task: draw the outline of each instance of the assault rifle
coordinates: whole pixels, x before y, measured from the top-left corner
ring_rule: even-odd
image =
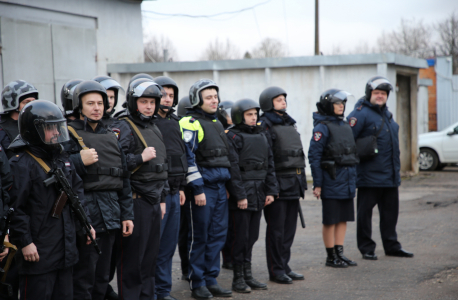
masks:
[[[76,217],[80,223],[83,229],[83,233],[90,237],[90,239],[96,250],[99,255],[102,253],[97,243],[94,239],[91,234],[91,227],[87,219],[87,216],[76,193],[72,189],[61,168],[55,168],[50,170],[48,174],[51,174],[51,177],[43,181],[46,187],[52,184],[56,183],[60,193],[65,193],[67,197],[66,198],[70,201],[70,205]]]

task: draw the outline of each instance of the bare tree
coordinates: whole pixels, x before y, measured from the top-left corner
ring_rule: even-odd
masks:
[[[440,55],[449,56],[453,56],[453,73],[458,75],[458,16],[454,11],[447,19],[442,22],[439,22],[435,27],[439,34],[438,53]]]
[[[285,57],[287,55],[286,46],[280,41],[276,39],[270,38],[265,38],[253,49],[252,53],[252,57],[255,58],[281,57]]]
[[[388,33],[383,32],[377,41],[378,48],[377,50],[381,52],[391,52],[422,58],[427,58],[434,55],[434,48],[430,46],[431,40],[431,27],[423,24],[421,20],[417,22],[415,19],[409,20],[401,19],[401,24],[398,29]]]
[[[210,42],[205,50],[204,54],[201,56],[201,60],[227,60],[240,58],[240,54],[239,51],[233,43],[227,38],[226,43],[219,41],[217,37],[213,42]]]
[[[145,62],[165,62],[164,54],[164,50],[167,50],[168,56],[166,61],[175,61],[179,59],[177,55],[176,50],[171,40],[167,37],[162,36],[158,37],[154,35],[144,35],[144,56]]]

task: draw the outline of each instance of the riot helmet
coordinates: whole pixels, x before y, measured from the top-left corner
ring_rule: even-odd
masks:
[[[391,90],[393,90],[393,87],[389,81],[385,77],[379,76],[375,76],[371,78],[370,78],[366,84],[365,91],[366,101],[370,101],[372,95],[372,91],[375,90],[382,90],[387,92],[387,97],[388,97]]]
[[[152,119],[154,115],[156,115],[158,111],[163,92],[158,84],[153,81],[143,78],[132,81],[126,95],[127,107],[131,115],[138,118],[143,121],[148,121]],[[145,116],[139,112],[137,104],[137,100],[140,98],[151,98],[155,99],[155,108],[153,116],[149,116]]]
[[[154,79],[154,83],[155,82],[161,86],[164,87],[171,87],[174,91],[174,98],[173,102],[172,107],[175,107],[178,103],[178,95],[179,91],[178,86],[175,81],[168,77],[164,76],[159,76]],[[169,107],[163,107],[167,109]]]
[[[258,118],[259,120],[259,115],[260,107],[259,103],[251,99],[243,99],[236,101],[232,108],[231,114],[232,116],[232,120],[235,125],[245,124],[245,122],[244,113],[248,110],[252,109],[256,109],[258,113]]]
[[[42,147],[46,149],[59,149],[61,148],[60,144],[69,140],[69,137],[66,120],[60,108],[55,104],[46,100],[37,100],[26,104],[19,114],[18,121],[19,132],[22,139],[28,144]]]
[[[74,91],[77,85],[84,81],[81,79],[73,79],[71,80],[70,80],[64,84],[61,90],[61,104],[63,108],[64,112],[65,115],[69,115],[73,113],[73,97]]]
[[[117,105],[120,91],[124,96],[125,92],[124,90],[119,83],[110,77],[102,75],[100,76],[95,77],[91,80],[93,80],[100,83],[108,92],[108,90],[112,90],[116,93],[114,93],[115,97],[115,101],[113,107],[113,108],[110,113],[110,114],[114,113],[114,110]]]
[[[179,102],[177,108],[177,116],[180,118],[184,117],[188,108],[191,108],[191,104],[190,101],[189,96],[184,96]]]
[[[214,88],[218,93],[218,100],[220,103],[219,92],[219,88],[214,81],[213,81],[209,79],[201,79],[192,85],[189,92],[189,96],[192,108],[193,107],[200,106],[203,104],[203,100],[201,94],[202,91],[209,88]]]
[[[88,118],[82,114],[82,98],[85,94],[92,93],[98,93],[102,96],[103,100],[104,109],[103,110],[103,114],[105,114],[108,107],[108,99],[107,95],[106,90],[101,84],[95,81],[91,80],[87,80],[82,82],[77,85],[74,91],[73,96],[73,101],[72,105],[74,112],[82,115],[90,122],[98,122]]]
[[[320,97],[320,101],[316,103],[317,109],[320,114],[325,115],[343,117],[343,115],[336,115],[334,109],[334,104],[339,103],[343,103],[345,112],[346,103],[349,97],[353,97],[351,94],[345,91],[337,89],[329,89],[323,93]]]
[[[231,112],[231,110],[234,104],[234,102],[226,100],[219,103],[217,113],[218,120],[222,123],[224,128],[227,128],[228,126],[233,124]]]
[[[2,110],[0,113],[12,111],[18,111],[19,106],[21,101],[27,98],[32,97],[36,99],[39,97],[38,90],[31,84],[23,80],[16,80],[7,84],[2,91]]]
[[[287,110],[275,110],[273,104],[273,99],[283,94],[286,99],[287,95],[287,94],[285,90],[279,87],[274,86],[266,88],[260,95],[259,102],[261,108],[264,112],[271,111],[275,111],[283,114]]]
[[[154,81],[154,79],[151,75],[144,73],[139,73],[135,75],[130,79],[130,80],[127,87],[127,91],[131,90],[130,89],[130,86],[132,82],[138,79],[147,79],[153,81]],[[127,108],[127,94],[126,96],[126,100],[122,105],[122,107]]]

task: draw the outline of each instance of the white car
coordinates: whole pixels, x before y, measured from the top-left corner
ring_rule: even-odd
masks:
[[[448,164],[454,164],[458,163],[458,123],[453,124],[441,131],[425,133],[419,135],[419,142],[418,140],[420,151],[419,160],[420,170],[429,171],[438,169],[439,171]]]

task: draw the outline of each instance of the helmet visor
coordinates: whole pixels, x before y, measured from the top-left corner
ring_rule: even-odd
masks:
[[[383,78],[379,78],[369,83],[371,86],[373,91],[374,90],[380,88],[386,89],[387,88],[391,90],[392,89],[392,85],[391,84],[388,80]]]
[[[125,91],[118,82],[110,78],[102,81],[100,83],[106,90],[111,89],[117,89],[118,93],[120,93],[123,95],[125,95]]]
[[[339,92],[333,95],[331,102],[334,103],[339,102],[343,102],[350,101],[350,102],[356,98],[350,93],[345,91],[339,91]]]
[[[51,121],[35,120],[34,124],[39,135],[43,143],[49,145],[62,143],[68,141],[69,137],[66,120],[56,121]]]
[[[231,112],[232,108],[225,108],[227,109],[222,108],[220,111],[221,116],[225,117],[227,119],[231,119]]]
[[[133,96],[136,97],[142,97],[143,94],[146,89],[151,86],[154,85],[158,86],[161,90],[162,88],[156,83],[151,81],[147,81],[140,84],[133,89]]]

